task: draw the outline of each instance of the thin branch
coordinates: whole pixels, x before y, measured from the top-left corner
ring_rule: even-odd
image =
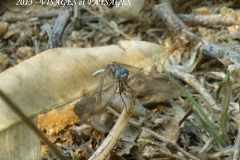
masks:
[[[203,39],[200,37],[199,37],[192,32],[190,30],[181,20],[174,12],[172,9],[171,0],[163,0],[163,2],[161,4],[157,5],[155,5],[154,9],[161,18],[165,21],[167,26],[173,30],[177,31],[180,33],[184,33],[188,39],[197,44],[201,42],[203,43],[202,46],[202,50],[205,55],[210,56],[214,58],[221,58],[227,60],[228,58],[232,62],[236,64],[239,64],[240,62],[240,55],[236,52],[227,47],[224,47],[208,41]]]
[[[236,149],[235,147],[231,147],[231,148],[224,149],[218,152],[211,154],[210,154],[207,156],[211,159],[223,159],[220,157],[231,156],[232,156],[234,152]],[[237,160],[239,160],[238,158]]]
[[[212,108],[216,109],[217,110],[221,109],[221,107],[217,105],[216,101],[214,99],[210,93],[204,88],[196,78],[196,77],[192,75],[179,70],[173,67],[169,70],[167,70],[173,74],[173,76],[183,80],[193,87],[193,88],[201,94],[203,98],[207,105],[206,106],[208,107],[208,111],[213,111]]]
[[[135,103],[135,95],[132,90],[132,92],[125,94],[128,94],[128,99],[127,103],[122,112],[119,118],[109,134],[108,135],[107,137],[101,145],[97,150],[90,158],[89,160],[101,160],[105,159],[119,139],[120,136],[123,132],[129,120],[134,109]]]
[[[207,15],[187,14],[178,14],[178,15],[182,20],[183,21],[188,24],[193,25],[198,25],[215,26],[219,26],[226,25],[230,26],[231,25],[235,25],[236,23],[236,18],[230,14],[223,15],[219,14],[215,14],[211,15],[207,14]]]
[[[208,140],[202,148],[199,153],[202,154],[206,154],[212,147],[214,142],[214,138],[212,137],[213,138],[209,138]]]
[[[51,37],[50,37],[48,42],[47,49],[49,49],[59,47],[59,45],[60,39],[64,30],[64,29],[69,17],[69,10],[65,10],[61,12],[60,12],[56,21],[55,25],[54,25]]]
[[[240,156],[239,157],[240,153],[240,125],[239,123],[238,130],[238,134],[235,144],[234,155],[233,160],[239,160]]]
[[[189,153],[187,152],[179,146],[178,146],[176,142],[165,138],[165,137],[162,136],[147,128],[142,128],[144,129],[153,136],[163,142],[171,145],[172,146],[187,157],[187,158],[195,160],[200,160]]]
[[[130,119],[129,121],[129,125],[130,124],[134,126],[139,128],[139,126],[140,128],[142,124],[132,119]],[[114,116],[119,117],[120,117],[120,114],[116,111],[110,107],[108,106],[107,108],[109,112],[113,114]]]
[[[104,18],[100,15],[99,15],[96,13],[92,11],[92,10],[85,6],[82,7],[86,9],[86,10],[100,19],[109,26],[113,29],[114,29],[115,32],[120,34],[126,38],[127,39],[132,39],[130,37],[120,30],[115,22],[109,22]]]
[[[7,97],[5,93],[3,93],[0,89],[0,96],[5,103],[14,111],[33,132],[43,140],[54,153],[60,160],[68,160],[68,158],[62,155],[60,151],[56,148],[54,144],[51,143],[48,139],[29,119],[19,108],[14,102]]]
[[[166,0],[161,3],[162,4],[156,5],[155,5],[154,9],[157,13],[171,30],[178,31],[180,33],[182,32],[186,34],[187,38],[194,42],[195,44],[199,44],[197,43],[201,42],[201,38],[197,36],[193,33],[190,30],[173,11],[171,3],[169,1],[171,0]]]

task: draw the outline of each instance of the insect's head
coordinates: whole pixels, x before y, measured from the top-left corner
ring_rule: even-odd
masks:
[[[124,68],[120,68],[122,69],[117,69],[115,72],[115,77],[117,80],[126,81],[128,77],[129,73],[128,69]]]

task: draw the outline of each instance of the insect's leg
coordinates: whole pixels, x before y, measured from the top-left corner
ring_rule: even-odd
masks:
[[[115,79],[114,75],[114,71],[111,65],[113,64],[109,64],[106,68],[107,69],[105,69],[111,78]]]
[[[124,91],[123,88],[123,82],[121,81],[119,81],[119,90],[120,96],[124,104],[124,108],[125,107],[127,113],[129,113],[126,107],[126,104],[122,96],[122,92],[124,94],[127,99],[127,96]]]
[[[128,82],[123,82],[123,85],[124,87],[127,86],[125,87],[131,90],[130,86],[126,83]],[[130,92],[124,88],[123,91],[126,92]],[[125,94],[124,92],[125,96],[127,95]]]
[[[128,82],[124,82],[124,86],[125,84],[130,90],[130,86],[126,83]]]

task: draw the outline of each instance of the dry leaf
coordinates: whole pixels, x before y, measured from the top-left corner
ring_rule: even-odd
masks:
[[[92,78],[91,74],[98,69],[103,68],[108,64],[114,61],[125,63],[139,67],[152,64],[152,60],[165,55],[167,48],[152,43],[137,41],[123,41],[118,45],[120,46],[114,45],[103,47],[81,49],[83,48],[60,48],[48,50],[29,59],[16,66],[5,71],[0,74],[0,83],[1,89],[20,108],[29,118],[58,107],[62,107],[76,102],[85,94],[93,90],[100,78]],[[33,148],[21,146],[24,143],[26,143],[26,139],[22,139],[22,144],[14,143],[17,141],[8,141],[12,138],[5,139],[7,133],[9,137],[17,135],[20,129],[16,130],[16,132],[10,134],[8,131],[12,125],[12,129],[17,126],[21,126],[22,123],[18,124],[21,120],[18,116],[14,114],[10,108],[0,99],[1,120],[0,125],[0,131],[7,130],[1,133],[1,138],[3,146],[0,147],[1,151],[0,156],[5,155],[10,155],[19,148],[20,148],[24,151],[20,154],[27,155]],[[32,132],[28,133],[28,137],[36,137]],[[26,127],[21,129],[23,130],[29,131]],[[22,136],[17,138],[21,141]],[[10,148],[6,152],[5,148]]]

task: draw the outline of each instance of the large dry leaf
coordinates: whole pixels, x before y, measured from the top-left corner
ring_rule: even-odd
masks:
[[[105,68],[106,65],[114,61],[128,64],[139,67],[144,66],[147,64],[151,64],[152,60],[160,56],[166,55],[166,48],[155,44],[137,41],[123,41],[118,45],[114,45],[103,47],[81,49],[83,48],[60,48],[48,50],[29,59],[16,66],[5,71],[0,74],[0,88],[12,101],[16,103],[21,110],[29,117],[34,117],[39,114],[54,108],[68,105],[78,100],[82,96],[87,93],[93,91],[94,88],[99,80],[100,76],[95,78],[91,74],[95,71],[101,68]],[[0,99],[0,114],[1,118],[0,125],[0,131],[6,130],[22,121],[18,116],[14,114],[10,108]],[[10,148],[14,146],[22,147],[21,144],[7,144],[3,142],[3,144]],[[31,143],[27,140],[23,139],[22,142]],[[25,154],[30,151],[26,147]],[[4,135],[0,135],[0,137],[4,137]],[[22,129],[27,131],[27,128]]]
[[[99,80],[100,76],[96,78],[92,77],[92,73],[97,70],[106,66],[110,63],[114,61],[120,62],[136,66],[142,66],[147,63],[149,64],[151,61],[150,59],[155,55],[165,53],[166,49],[158,45],[145,42],[130,42],[124,41],[120,44],[122,48],[126,48],[125,51],[117,45],[115,45],[104,47],[83,49],[75,48],[64,48],[48,50],[20,64],[15,67],[11,68],[0,74],[0,82],[1,90],[8,95],[11,100],[16,103],[23,112],[30,117],[32,117],[48,110],[71,103],[71,102],[79,99],[83,95],[93,90]],[[1,115],[0,130],[7,128],[21,121],[18,116],[14,114],[8,106],[1,100],[0,103]]]
[[[0,133],[0,139],[1,143],[0,148],[0,159],[3,160],[12,160],[16,159],[23,160],[37,160],[41,159],[40,141],[38,136],[35,135],[32,130],[29,130],[28,126],[24,123],[23,122],[15,125],[7,129],[6,129]],[[36,118],[32,118],[32,122],[36,122]]]

